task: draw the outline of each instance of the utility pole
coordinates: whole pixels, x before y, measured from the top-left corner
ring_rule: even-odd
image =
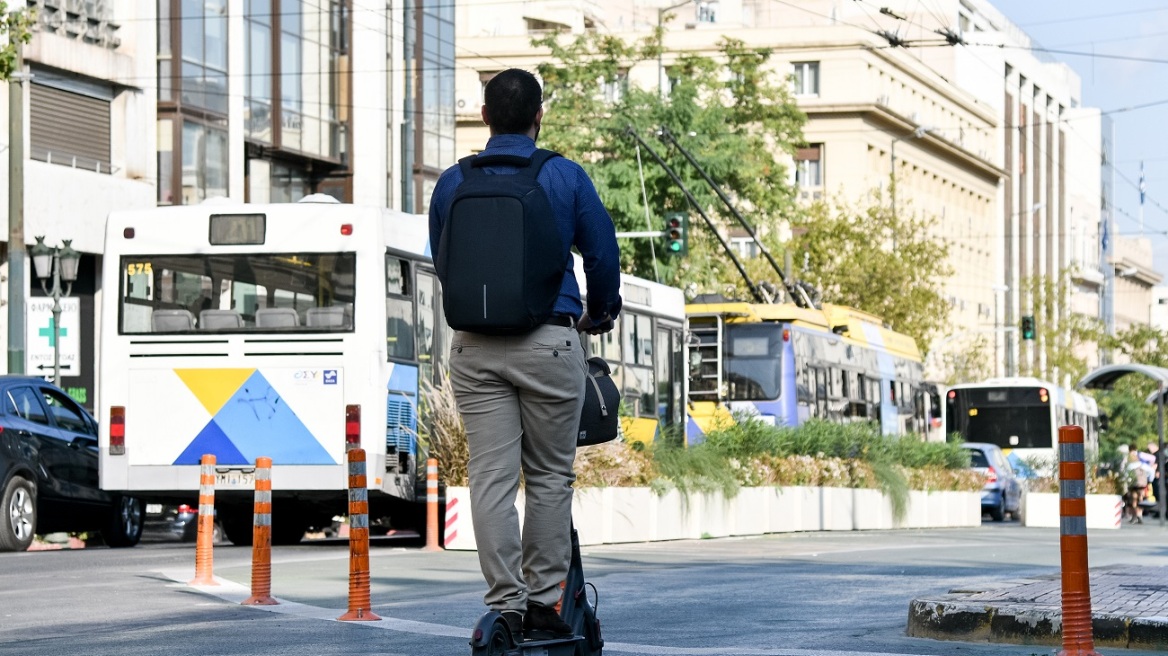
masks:
[[[25,279],[26,255],[24,229],[24,85],[25,77],[23,61],[23,42],[17,41],[15,45],[16,55],[14,69],[9,81],[9,146],[8,150],[9,180],[9,192],[8,276],[8,353],[7,370],[9,374],[23,374],[25,370]]]

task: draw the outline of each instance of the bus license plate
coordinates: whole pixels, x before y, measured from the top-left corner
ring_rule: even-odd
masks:
[[[255,478],[255,474],[254,470],[220,470],[216,469],[216,489],[223,489],[254,488]]]

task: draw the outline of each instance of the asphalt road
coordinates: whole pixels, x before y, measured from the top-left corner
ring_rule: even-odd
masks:
[[[347,607],[348,548],[343,541],[309,542],[273,550],[273,593],[283,604],[265,608],[239,606],[250,585],[250,548],[216,546],[213,570],[223,585],[196,589],[184,583],[194,575],[194,548],[190,544],[154,542],[129,550],[96,549],[0,554],[0,654],[39,655],[92,654],[194,656],[238,654],[447,656],[469,654],[467,639],[482,607],[483,589],[475,552],[429,552],[383,539],[374,545],[371,556],[373,610],[381,622],[337,622]],[[1053,653],[1052,648],[922,640],[904,636],[909,600],[971,583],[1055,572],[1059,561],[1057,529],[1027,529],[1012,522],[968,529],[790,534],[763,537],[586,547],[585,570],[597,589],[608,654],[729,656],[1024,655]],[[1153,523],[1090,535],[1092,566],[1129,563],[1134,567],[1168,566],[1168,531]]]

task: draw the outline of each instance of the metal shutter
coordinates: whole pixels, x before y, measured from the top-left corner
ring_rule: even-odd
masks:
[[[35,83],[30,84],[31,115],[30,120],[30,156],[34,159],[106,173],[110,173],[110,101]]]

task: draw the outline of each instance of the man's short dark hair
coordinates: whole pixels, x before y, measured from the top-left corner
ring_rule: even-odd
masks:
[[[534,75],[525,70],[513,68],[498,73],[487,83],[484,93],[487,121],[495,134],[522,134],[530,129],[542,104],[542,90]]]

